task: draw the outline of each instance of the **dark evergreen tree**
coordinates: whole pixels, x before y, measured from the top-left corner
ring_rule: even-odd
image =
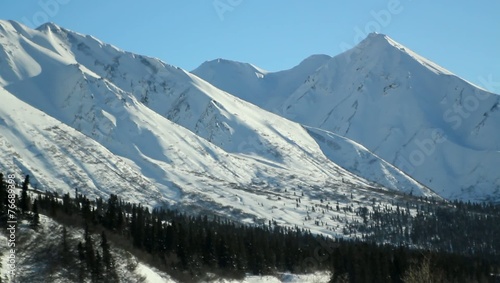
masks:
[[[64,193],[63,200],[63,210],[65,214],[71,215],[73,210],[72,207],[72,203],[71,198],[69,193],[65,194]]]
[[[93,243],[91,235],[89,231],[89,225],[87,224],[85,225],[84,234],[84,238],[85,242],[84,243],[85,259],[87,270],[91,272],[95,269],[96,261],[95,256],[95,252]]]
[[[91,269],[91,281],[94,282],[98,283],[103,282],[110,282],[108,281],[104,281],[104,276],[102,262],[102,258],[99,252],[95,251],[94,261],[92,266]]]
[[[4,176],[1,172],[0,174],[0,215],[7,215],[6,205],[7,203],[7,182],[6,184],[4,180]]]
[[[115,264],[114,260],[111,253],[111,249],[107,239],[106,234],[103,230],[101,236],[101,241],[100,245],[102,250],[102,263],[104,268],[103,272],[104,278],[107,278],[107,282],[119,282],[119,279],[116,271]]]
[[[77,246],[79,261],[79,265],[78,276],[79,282],[84,282],[85,280],[85,270],[86,263],[85,258],[86,260],[85,253],[85,249],[81,241],[80,241]]]
[[[25,179],[22,185],[22,190],[21,197],[20,201],[19,206],[20,209],[23,214],[27,212],[29,209],[29,202],[30,202],[28,194],[28,188],[30,181],[29,175],[26,175]]]
[[[38,227],[40,223],[40,218],[38,210],[38,200],[35,200],[32,207],[32,214],[33,212],[31,223],[31,227],[35,229],[38,228]]]
[[[68,240],[68,234],[67,230],[65,226],[63,226],[62,233],[62,241],[61,245],[62,253],[61,251],[63,261],[67,263],[70,259],[71,254],[70,251]],[[79,256],[80,258],[80,255]]]
[[[111,194],[107,204],[107,209],[104,217],[104,221],[105,227],[111,230],[118,228],[118,213],[119,213],[118,209],[119,203],[117,195]]]
[[[86,222],[90,222],[92,217],[91,206],[90,200],[89,200],[86,198],[85,197],[82,201],[82,208],[81,213],[84,221]]]

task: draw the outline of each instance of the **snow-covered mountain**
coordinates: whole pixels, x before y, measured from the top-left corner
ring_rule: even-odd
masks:
[[[353,192],[359,203],[370,202],[372,198],[384,200],[394,197],[394,193],[403,192],[415,195],[436,196],[433,192],[362,146],[350,140],[320,129],[308,128],[262,109],[221,90],[192,74],[156,59],[126,52],[92,37],[79,34],[50,23],[33,30],[13,21],[0,21],[0,133],[2,137],[0,152],[0,170],[16,173],[19,179],[25,174],[30,174],[33,185],[42,190],[56,190],[60,193],[71,192],[76,188],[90,197],[118,194],[124,200],[151,206],[166,204],[199,210],[210,210],[246,221],[273,219],[285,225],[300,224],[319,232],[332,232],[311,223],[303,223],[308,208],[296,206],[295,189],[306,203],[337,196],[341,199]],[[312,71],[324,57],[312,57],[303,64]],[[300,73],[288,72],[294,76],[300,77]]]
[[[356,47],[321,63],[313,70],[297,66],[294,70],[305,78],[298,87],[276,92],[271,106],[265,104],[260,94],[248,95],[248,89],[257,89],[246,85],[251,75],[233,70],[242,63],[225,63],[231,67],[224,68],[215,62],[205,63],[192,72],[216,86],[257,105],[302,124],[326,130],[356,141],[372,152],[394,165],[446,198],[486,201],[500,199],[500,133],[498,129],[500,122],[500,96],[486,91],[458,77],[384,35],[375,33],[370,35]],[[235,74],[229,82],[213,72],[224,74],[228,70]],[[278,76],[284,72],[266,73],[264,77]],[[267,88],[262,93],[269,95]]]

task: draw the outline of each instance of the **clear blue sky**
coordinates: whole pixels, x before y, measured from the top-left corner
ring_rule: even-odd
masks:
[[[266,70],[275,71],[290,68],[312,54],[338,55],[344,47],[355,45],[369,30],[386,34],[411,49],[466,79],[500,94],[500,84],[484,85],[479,78],[500,82],[500,0],[475,1],[384,0],[346,1],[319,0],[315,1],[230,0],[136,1],[98,0],[42,0],[36,1],[2,0],[0,4],[0,18],[21,21],[32,27],[47,19],[59,25],[84,34],[91,34],[122,49],[159,58],[168,63],[190,70],[207,60],[222,58],[252,63]]]

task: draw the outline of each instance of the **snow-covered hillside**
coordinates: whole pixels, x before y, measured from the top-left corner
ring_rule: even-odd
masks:
[[[386,200],[391,190],[427,196],[437,195],[356,143],[327,132],[307,128],[264,110],[222,91],[196,76],[159,60],[126,52],[91,37],[66,30],[53,24],[46,24],[34,31],[13,21],[0,21],[0,132],[2,139],[0,166],[2,171],[15,172],[20,180],[23,173],[32,175],[32,184],[42,190],[57,190],[61,193],[70,192],[77,188],[91,198],[95,196],[106,197],[113,193],[128,201],[153,206],[165,204],[215,212],[247,221],[273,219],[284,225],[303,225],[316,231],[330,233],[334,230],[303,222],[308,206],[296,208],[292,190],[302,193],[305,202],[356,193],[360,202],[369,202],[372,197]],[[319,59],[312,58],[306,65],[313,69]],[[339,146],[331,146],[331,139]]]
[[[500,199],[500,175],[497,169],[500,165],[500,135],[497,128],[500,124],[499,95],[488,92],[471,84],[382,34],[371,34],[355,48],[328,60],[312,72],[304,68],[303,76],[307,75],[305,81],[292,91],[275,94],[282,100],[268,107],[257,95],[249,96],[246,91],[253,88],[245,85],[249,77],[238,77],[231,81],[225,81],[212,73],[220,70],[215,66],[208,68],[204,63],[195,73],[218,87],[287,118],[306,125],[323,129],[351,139],[361,144],[373,153],[394,165],[446,198],[486,201]],[[240,81],[243,87],[237,89]],[[275,105],[280,104],[279,110]]]

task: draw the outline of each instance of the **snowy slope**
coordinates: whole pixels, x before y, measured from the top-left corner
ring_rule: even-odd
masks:
[[[268,106],[257,97],[248,95],[247,90],[252,88],[246,85],[248,78],[237,78],[233,81],[225,82],[222,77],[211,73],[215,72],[226,73],[227,69],[220,70],[213,64],[209,69],[205,63],[193,72],[217,86],[264,108],[302,124],[330,131],[360,143],[370,151],[399,168],[420,182],[447,198],[484,201],[489,200],[498,201],[500,197],[500,175],[497,169],[500,164],[500,135],[497,130],[500,123],[499,96],[483,90],[469,83],[382,34],[371,34],[355,48],[330,59],[310,73],[304,72],[305,82],[292,91],[277,93],[280,102],[273,101],[273,106]],[[277,110],[275,104],[282,104]],[[238,88],[240,81],[243,86]]]
[[[334,229],[316,226],[312,217],[305,223],[304,218],[309,214],[307,206],[297,208],[293,190],[303,193],[303,202],[310,205],[322,198],[344,197],[352,193],[359,193],[359,204],[368,203],[371,198],[385,200],[394,196],[391,190],[429,196],[436,195],[358,145],[343,139],[341,150],[324,147],[318,136],[326,133],[311,134],[312,130],[261,109],[220,90],[194,75],[155,59],[125,52],[94,38],[63,29],[53,24],[44,25],[34,31],[15,22],[0,21],[0,98],[0,132],[2,139],[0,170],[17,173],[19,180],[23,174],[30,174],[34,185],[43,190],[57,190],[61,193],[70,192],[77,188],[90,197],[117,194],[125,200],[151,206],[166,204],[196,210],[209,210],[248,222],[274,220],[283,225],[300,225],[318,232],[337,233]],[[317,217],[329,217],[328,213]]]
[[[322,150],[326,156],[337,164],[342,164],[342,166],[350,172],[360,175],[385,187],[392,188],[394,187],[408,194],[415,194],[420,195],[420,191],[414,191],[415,186],[419,184],[412,179],[407,177],[405,173],[396,167],[382,159],[368,150],[363,146],[349,139],[330,132],[315,128],[305,127],[311,136],[316,139]],[[427,188],[422,189],[431,196],[432,191]]]

